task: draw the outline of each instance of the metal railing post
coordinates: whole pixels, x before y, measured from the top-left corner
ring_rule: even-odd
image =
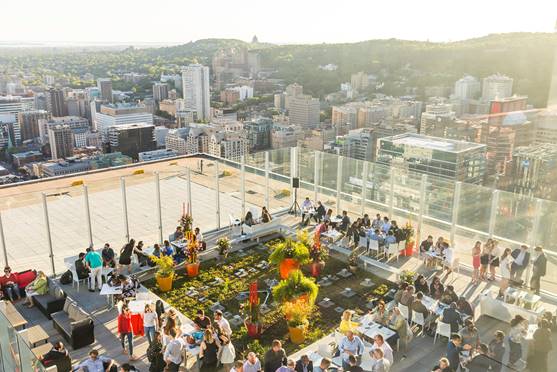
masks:
[[[217,229],[220,229],[220,200],[219,179],[219,164],[217,160],[214,161],[215,169],[215,188],[216,208]]]
[[[340,200],[341,202],[341,197],[342,177],[343,171],[342,167],[343,159],[340,155],[337,158],[337,172],[336,193],[337,193],[336,208],[337,214],[341,214],[340,207],[341,207]]]
[[[84,197],[85,211],[87,227],[88,231],[89,243],[91,247],[93,246],[92,225],[90,212],[90,208],[88,191],[88,187],[85,185],[83,185],[83,193]]]
[[[47,195],[44,193],[42,193],[43,208],[44,214],[46,231],[47,235],[47,241],[49,248],[49,255],[51,263],[51,267],[53,276],[57,276],[56,275],[54,260],[53,247],[50,226],[48,209],[47,202]]]
[[[426,197],[427,179],[427,174],[422,174],[421,178],[420,189],[419,215],[418,216],[417,236],[416,240],[417,244],[421,244],[422,239],[423,217],[425,213],[425,207],[426,203],[425,201]]]
[[[455,246],[455,242],[456,226],[458,218],[459,213],[460,201],[461,190],[462,182],[456,182],[455,187],[453,199],[453,206],[451,223],[450,240],[451,246],[453,247]]]
[[[160,187],[160,175],[158,171],[156,171],[155,173],[154,171],[155,179],[155,190],[156,196],[155,194],[156,200],[157,216],[159,235],[159,240],[161,245],[162,245],[164,240],[163,236],[162,213]]]
[[[390,185],[389,196],[390,194],[389,201],[389,218],[392,219],[394,218],[394,171],[394,167],[391,166],[390,171]]]
[[[245,216],[246,212],[246,208],[245,183],[245,157],[243,154],[241,157],[241,191],[240,189],[241,195],[241,208],[242,212],[241,216]]]
[[[296,193],[293,186],[293,178],[294,178],[298,177],[297,172],[297,147],[291,147],[290,150],[290,180],[291,200],[291,204],[294,205],[296,196]]]
[[[187,212],[191,217],[192,215],[192,195],[191,188],[192,190],[191,183],[191,172],[189,167],[188,167],[186,172],[187,180],[187,200],[188,208]]]
[[[3,229],[2,216],[0,212],[0,242],[2,243],[3,253],[4,258],[5,266],[9,266],[8,261],[7,249],[4,232]]]
[[[361,211],[360,215],[363,216],[365,213],[365,209],[367,190],[367,181],[369,177],[369,164],[367,161],[363,161],[363,176],[362,180],[361,203]]]
[[[320,159],[320,152],[315,150],[314,155],[314,201],[315,203],[318,199],[318,190],[320,170],[320,162],[319,157]]]
[[[130,238],[129,228],[128,211],[127,205],[126,186],[126,182],[124,177],[121,177],[121,184],[122,200],[123,214],[124,220],[125,236],[126,242],[129,242]]]
[[[269,207],[270,202],[269,195],[269,175],[270,167],[269,152],[265,150],[265,201],[265,205],[268,210],[269,210],[270,206]]]
[[[500,196],[499,190],[494,190],[492,193],[492,200],[490,212],[489,225],[488,229],[489,227],[488,235],[489,233],[489,238],[493,238],[495,228],[497,213],[499,198],[499,194]]]
[[[541,199],[537,199],[536,201],[534,213],[534,219],[531,237],[530,240],[530,246],[535,247],[537,243],[537,238],[539,230],[543,205],[543,200]]]

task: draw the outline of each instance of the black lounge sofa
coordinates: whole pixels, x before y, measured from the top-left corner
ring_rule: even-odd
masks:
[[[67,297],[61,311],[52,314],[53,325],[64,338],[72,347],[74,350],[91,344],[95,341],[94,332],[94,322],[90,315],[80,307],[71,298]]]
[[[48,278],[48,293],[41,295],[37,295],[33,296],[33,303],[48,319],[52,319],[51,314],[62,310],[66,298],[66,294],[56,282],[50,278]]]

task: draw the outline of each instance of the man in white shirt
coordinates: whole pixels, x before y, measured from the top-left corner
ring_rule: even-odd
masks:
[[[261,363],[254,352],[249,352],[245,362],[243,366],[243,372],[261,372],[262,370]]]
[[[454,258],[454,253],[453,248],[448,245],[448,243],[444,242],[443,244],[444,250],[443,248],[444,261],[444,265],[447,269],[449,273],[452,271],[453,262]]]
[[[182,362],[182,356],[183,344],[181,340],[176,339],[176,331],[173,327],[169,331],[170,341],[167,345],[163,356],[166,363],[168,371],[174,372],[178,372],[180,366]]]
[[[306,214],[309,214],[310,211],[314,209],[313,204],[310,199],[309,197],[306,197],[301,207],[302,217],[302,222],[301,220],[302,226],[304,223]],[[309,215],[308,218],[308,224],[311,217],[311,215]]]
[[[100,356],[97,350],[94,349],[89,352],[89,358],[81,363],[74,367],[73,371],[82,370],[86,370],[89,372],[98,372],[111,371],[114,365],[114,361],[111,359],[106,357]],[[108,363],[106,370],[104,367],[104,363]]]
[[[371,372],[387,372],[389,371],[392,364],[393,363],[386,358],[385,359],[382,349],[378,348],[373,350],[372,353],[373,358],[375,361],[372,368]]]
[[[393,351],[390,345],[384,341],[384,337],[380,334],[376,334],[374,338],[374,343],[372,347],[372,351],[375,349],[381,349],[383,353],[383,357],[389,361],[391,365],[392,364],[394,359],[393,356]]]
[[[221,329],[225,335],[229,337],[232,335],[232,331],[230,325],[228,321],[223,315],[221,310],[217,310],[216,312],[215,310],[215,322],[218,323]]]

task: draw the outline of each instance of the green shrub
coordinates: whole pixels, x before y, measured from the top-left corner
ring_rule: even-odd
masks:
[[[286,239],[280,243],[276,244],[272,252],[269,257],[269,262],[275,265],[279,265],[284,259],[289,258],[295,259],[297,261],[301,264],[305,264],[309,262],[309,250],[303,243],[295,241],[291,239]]]
[[[273,288],[272,292],[274,300],[280,303],[296,300],[298,298],[303,295],[307,295],[309,303],[313,304],[317,297],[319,289],[317,284],[311,279],[304,276],[301,271],[297,270],[291,273],[287,279],[283,280]]]

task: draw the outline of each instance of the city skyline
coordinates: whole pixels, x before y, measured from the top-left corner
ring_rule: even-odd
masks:
[[[260,41],[280,44],[357,42],[365,40],[390,38],[444,42],[461,40],[483,36],[494,33],[519,32],[554,32],[557,5],[538,0],[530,1],[527,7],[513,7],[502,1],[482,2],[475,0],[470,1],[462,8],[450,7],[440,8],[431,0],[419,3],[408,3],[399,0],[375,6],[350,0],[339,7],[335,2],[328,0],[318,3],[303,3],[287,0],[273,9],[272,19],[287,21],[290,27],[279,27],[265,16],[269,13],[266,3],[246,0],[240,10],[236,3],[221,3],[215,11],[214,5],[183,3],[171,0],[159,2],[159,11],[185,15],[183,21],[169,22],[167,17],[161,16],[153,17],[153,13],[144,9],[134,9],[134,17],[123,17],[131,6],[129,2],[111,2],[100,0],[99,6],[86,10],[89,21],[101,20],[112,27],[97,28],[91,33],[91,27],[84,27],[83,18],[70,15],[71,4],[68,0],[59,0],[56,9],[47,3],[37,2],[31,7],[22,8],[23,4],[11,2],[4,5],[5,14],[22,15],[4,19],[2,39],[0,45],[11,46],[33,43],[52,45],[103,45],[136,44],[147,46],[151,44],[178,44],[206,38],[234,38],[248,41],[256,34]],[[22,21],[34,27],[20,27]],[[208,16],[187,17],[188,13]],[[429,7],[436,11],[422,12]],[[136,27],[142,23],[150,27]]]

